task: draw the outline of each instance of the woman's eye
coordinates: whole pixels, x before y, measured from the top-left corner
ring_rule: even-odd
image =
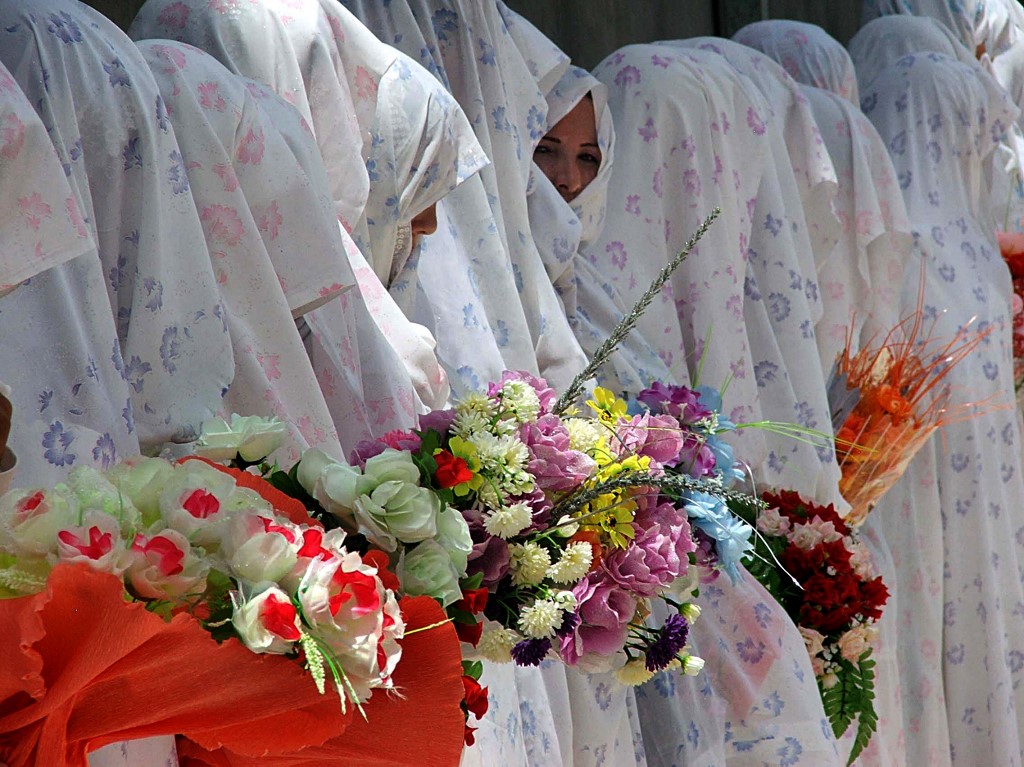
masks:
[[[549,154],[551,151],[550,147],[543,145],[545,144],[540,144],[534,149],[534,154]]]
[[[600,165],[601,159],[593,154],[585,153],[580,155],[579,159],[584,162],[596,165]]]

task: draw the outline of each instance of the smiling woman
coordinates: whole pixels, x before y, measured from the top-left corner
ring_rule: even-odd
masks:
[[[602,155],[598,142],[595,114],[592,96],[588,94],[542,138],[534,152],[534,161],[556,188],[566,202],[571,202],[594,180],[601,165]]]

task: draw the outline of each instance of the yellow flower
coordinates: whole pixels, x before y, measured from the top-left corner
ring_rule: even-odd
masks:
[[[627,404],[624,400],[617,398],[613,392],[600,386],[594,389],[593,399],[587,401],[587,405],[596,412],[600,421],[608,423],[615,423],[620,419],[627,416]]]

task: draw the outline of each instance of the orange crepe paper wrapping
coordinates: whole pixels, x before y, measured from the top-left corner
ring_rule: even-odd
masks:
[[[352,719],[352,709],[343,717],[337,693],[320,696],[309,676],[294,659],[254,654],[235,638],[219,645],[194,618],[182,612],[168,623],[139,604],[124,601],[121,579],[80,565],[61,564],[52,570],[43,593],[0,602],[0,760],[12,767],[87,767],[86,754],[112,742],[179,733],[211,749],[225,747],[244,755],[279,754],[322,743],[341,734]]]
[[[184,737],[178,737],[179,764],[183,767],[316,767],[323,765],[344,765],[348,767],[453,767],[458,764],[462,753],[464,718],[460,705],[463,697],[461,650],[451,622],[409,635],[402,640],[403,656],[393,676],[402,698],[379,690],[365,706],[366,722],[357,714],[343,734],[319,746],[312,746],[290,755],[251,758],[226,748],[210,751]],[[435,601],[427,597],[406,597],[399,602],[408,630],[445,621],[445,613]]]

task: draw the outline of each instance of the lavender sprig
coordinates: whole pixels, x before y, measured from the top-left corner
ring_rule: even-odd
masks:
[[[605,364],[621,343],[634,328],[654,298],[668,281],[674,272],[684,261],[720,213],[720,208],[716,207],[702,223],[677,256],[661,270],[658,276],[597,350],[586,368],[575,377],[569,387],[559,398],[553,410],[555,414],[562,415],[578,400],[584,391],[586,382],[595,377],[599,369]]]

